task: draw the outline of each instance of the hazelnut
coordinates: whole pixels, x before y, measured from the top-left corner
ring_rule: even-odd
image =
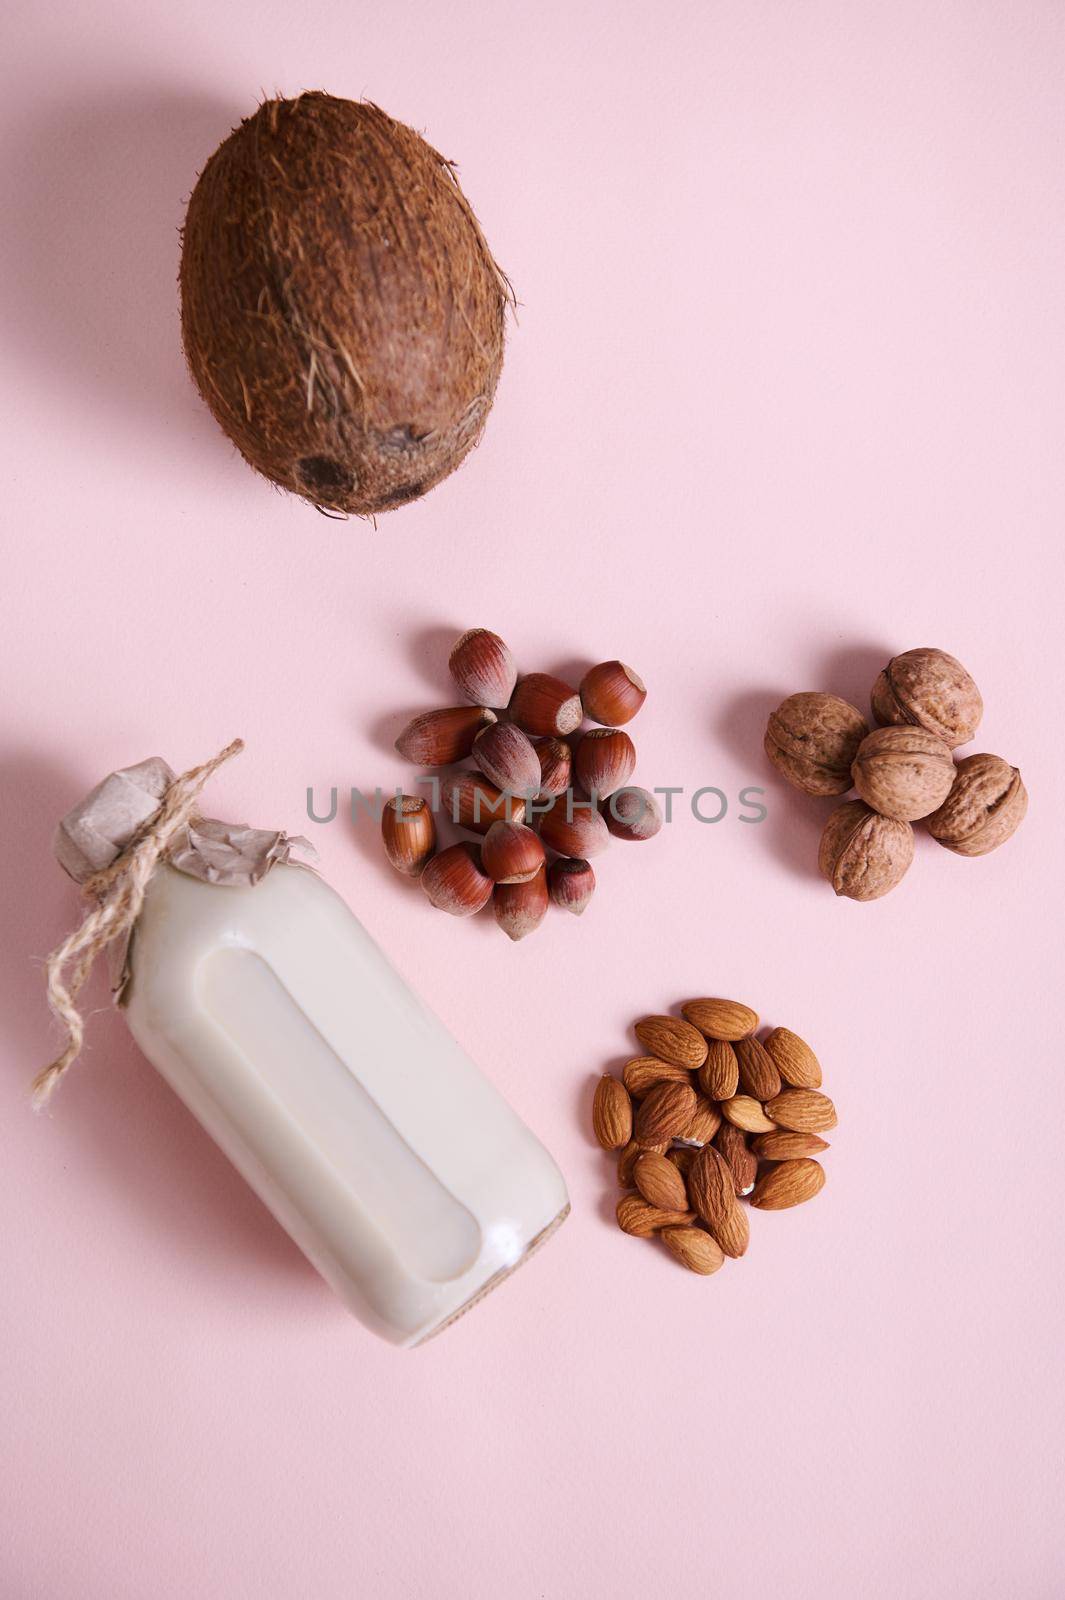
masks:
[[[541,867],[533,877],[522,882],[501,883],[496,886],[492,898],[496,922],[512,941],[518,942],[540,926],[548,907],[548,892],[545,868]]]
[[[580,858],[558,857],[551,865],[548,874],[548,886],[550,899],[557,906],[577,916],[583,915],[596,886],[594,872],[589,862]]]
[[[876,729],[861,742],[852,769],[854,784],[862,800],[885,817],[906,822],[925,817],[944,802],[954,781],[955,767],[950,749],[939,737],[919,726],[889,726]]]
[[[498,721],[493,710],[483,707],[463,706],[442,709],[417,716],[409,722],[395,742],[395,748],[406,761],[425,767],[448,765],[468,757],[478,733],[485,727]]]
[[[942,845],[960,855],[975,856],[986,854],[1007,840],[1021,823],[1027,811],[1027,793],[1018,769],[997,756],[981,752],[962,759],[957,765],[954,783],[944,803],[927,820],[928,831]]]
[[[631,720],[641,708],[646,697],[646,688],[642,680],[630,667],[618,660],[597,664],[587,672],[581,682],[580,691],[584,712],[590,720],[609,726],[618,726]]]
[[[480,847],[459,842],[433,857],[424,868],[420,881],[433,906],[456,916],[474,915],[487,904],[495,886],[492,879],[482,868]]]
[[[547,738],[537,742],[535,747],[540,767],[540,781],[539,792],[541,796],[556,796],[562,794],[570,787],[572,770],[572,752],[569,744],[558,738]]]
[[[893,658],[877,678],[871,697],[872,709],[877,722],[883,725],[911,724],[922,727],[939,737],[952,749],[969,741],[974,735],[981,721],[983,708],[981,695],[972,677],[956,659],[941,650],[924,647],[911,650]]]
[[[585,793],[598,798],[607,798],[627,783],[635,768],[636,752],[631,737],[621,729],[599,727],[589,731],[580,738],[574,754],[574,770],[578,781]]]
[[[496,722],[483,729],[475,738],[472,750],[473,760],[488,779],[502,791],[510,794],[534,796],[540,787],[541,773],[539,757],[528,736],[514,724]]]
[[[769,718],[764,741],[765,753],[784,778],[798,789],[815,796],[842,795],[852,787],[851,767],[859,746],[869,731],[866,721],[855,707],[837,696],[822,692],[801,692],[788,696]]]
[[[523,822],[525,815],[525,801],[513,795],[505,795],[492,783],[478,772],[461,772],[443,777],[440,784],[441,799],[448,815],[459,827],[484,835],[497,820]]]
[[[655,796],[645,789],[637,786],[626,786],[615,791],[604,804],[603,812],[610,834],[619,839],[630,841],[641,841],[654,837],[663,826],[663,814]]]
[[[544,847],[536,833],[522,823],[502,821],[494,822],[488,831],[482,847],[482,868],[497,884],[520,883],[535,877],[544,865],[545,859]]]
[[[382,811],[382,833],[385,851],[392,866],[405,877],[418,878],[434,851],[436,843],[436,829],[433,814],[423,797],[400,795],[391,797],[385,804]]]
[[[862,800],[843,802],[829,817],[822,835],[819,854],[819,869],[838,895],[861,901],[876,899],[892,890],[905,875],[914,855],[914,834],[908,823],[887,818],[871,810]]]
[[[550,810],[544,813],[540,825],[540,835],[544,844],[559,855],[587,859],[604,851],[609,843],[609,834],[603,818],[586,800],[569,792],[556,798]]]
[[[453,678],[466,699],[477,705],[501,709],[507,706],[514,689],[517,675],[513,657],[506,643],[495,633],[482,627],[466,631],[458,640],[450,653],[449,668]]]
[[[518,680],[509,707],[512,720],[526,733],[533,736],[562,737],[576,731],[583,719],[583,709],[579,695],[560,679],[545,673],[532,673]]]

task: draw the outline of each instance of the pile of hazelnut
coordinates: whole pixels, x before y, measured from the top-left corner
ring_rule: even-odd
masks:
[[[424,796],[397,794],[382,809],[382,835],[389,860],[400,873],[419,880],[433,906],[457,916],[474,915],[491,902],[496,921],[512,940],[520,940],[539,926],[550,902],[577,915],[583,914],[596,884],[589,858],[603,852],[612,837],[640,841],[654,836],[662,825],[662,812],[654,795],[629,783],[637,761],[634,743],[623,728],[643,706],[647,689],[634,671],[616,659],[589,668],[576,691],[557,677],[538,672],[519,677],[511,651],[497,634],[481,628],[467,631],[456,642],[449,657],[450,674],[468,703],[415,716],[395,742],[401,756],[425,769],[453,768],[470,757],[474,765],[447,773],[438,783],[442,814],[461,829],[481,837],[481,843],[460,841],[438,851],[435,810]],[[581,732],[586,717],[600,726]]]
[[[764,742],[767,755],[784,778],[801,791],[814,796],[844,795],[853,787],[860,798],[843,803],[828,818],[820,844],[819,869],[838,895],[862,901],[880,897],[900,883],[914,856],[913,822],[921,819],[938,843],[964,857],[987,854],[1011,836],[1026,814],[1027,794],[1018,769],[996,755],[977,753],[955,761],[953,751],[973,738],[982,718],[983,702],[975,681],[955,658],[937,648],[916,648],[893,658],[876,679],[870,700],[878,727],[871,732],[858,709],[829,692],[803,692],[788,697],[769,718]]]

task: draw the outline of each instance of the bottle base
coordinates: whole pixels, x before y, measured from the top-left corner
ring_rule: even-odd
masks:
[[[409,1348],[418,1348],[431,1340],[453,1324],[484,1299],[490,1292],[513,1274],[559,1229],[570,1213],[571,1206],[569,1200],[551,1221],[532,1239],[519,1258],[513,1264],[498,1271],[481,1286],[474,1295],[427,1332],[413,1339]]]

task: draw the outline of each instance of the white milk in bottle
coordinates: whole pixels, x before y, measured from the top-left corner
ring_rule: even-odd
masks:
[[[167,863],[154,870],[122,964],[119,998],[138,1044],[342,1299],[367,1326],[397,1345],[416,1345],[460,1315],[512,1271],[562,1222],[570,1209],[564,1180],[551,1156],[392,967],[341,898],[310,868],[291,861],[286,836],[196,819]],[[111,776],[60,825],[56,851],[67,870],[83,880],[120,853],[173,777],[165,763],[153,761]]]

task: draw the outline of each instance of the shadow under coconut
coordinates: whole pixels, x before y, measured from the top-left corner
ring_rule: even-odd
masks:
[[[0,280],[0,313],[13,354],[82,404],[113,404],[131,437],[149,428],[161,434],[201,405],[186,372],[181,344],[178,289],[179,233],[189,195],[210,154],[249,108],[169,85],[152,90],[115,85],[75,101],[44,102],[9,141],[0,185],[5,215],[5,262]]]

